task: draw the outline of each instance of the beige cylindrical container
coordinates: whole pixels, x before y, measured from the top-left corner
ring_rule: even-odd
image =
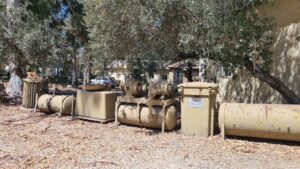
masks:
[[[42,85],[42,82],[40,81],[33,81],[29,79],[25,79],[23,83],[23,91],[22,102],[22,106],[26,108],[34,108],[36,103],[36,94],[40,94],[41,89]]]
[[[54,96],[46,94],[39,97],[38,102],[38,107],[40,111],[47,113],[54,113],[61,112],[62,115],[71,115],[73,96],[59,95]]]
[[[148,89],[147,87],[148,93],[148,97],[153,98],[157,97],[158,96],[165,96],[169,97],[173,95],[174,95],[176,89],[175,89],[173,85],[165,82],[155,82],[157,83],[153,83],[149,84]]]
[[[220,105],[219,116],[219,123],[221,131],[223,138],[227,135],[236,136],[240,136],[260,138],[274,139],[279,140],[300,141],[300,105],[279,105],[257,104],[248,104],[228,103],[224,103]]]
[[[148,107],[144,106],[139,107],[135,105],[125,104],[119,106],[117,117],[118,115],[118,121],[121,123],[151,128],[160,129],[162,128],[162,124],[163,116],[161,115],[162,107],[153,107],[153,110],[151,114],[150,113],[148,109],[150,109]],[[165,129],[168,130],[172,130],[176,127],[177,119],[176,108],[173,106],[171,106],[167,108],[166,107],[165,125]]]

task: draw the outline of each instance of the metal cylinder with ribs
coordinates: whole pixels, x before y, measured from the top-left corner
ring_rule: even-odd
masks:
[[[131,96],[138,97],[142,95],[143,91],[143,86],[138,80],[132,79],[128,79],[125,83],[121,85],[121,88],[126,95]]]
[[[248,104],[228,103],[224,103],[220,105],[219,116],[219,127],[220,127],[222,136],[225,137],[226,135],[251,137],[293,141],[300,141],[300,105],[282,105],[260,104]]]
[[[161,96],[169,97],[173,95],[174,95],[175,91],[175,88],[171,84],[164,82],[155,82],[157,83],[153,83],[149,84],[148,89],[147,87],[148,93],[148,97],[153,98],[155,98]]]
[[[117,114],[118,121],[125,124],[136,125],[136,126],[147,127],[151,128],[162,129],[162,124],[163,118],[162,113],[162,107],[151,107],[153,110],[151,114],[149,110],[148,109],[150,108],[146,106],[142,106],[140,107],[136,105],[128,104],[124,104],[120,105],[119,110]],[[171,106],[166,108],[165,121],[164,126],[166,130],[173,130],[175,127],[177,122],[177,118],[176,109],[174,106]]]
[[[38,102],[38,107],[40,111],[47,113],[55,113],[59,112],[63,115],[71,115],[72,107],[72,103],[74,99],[73,96],[63,95],[57,95],[53,96],[53,95],[46,94],[39,97]]]

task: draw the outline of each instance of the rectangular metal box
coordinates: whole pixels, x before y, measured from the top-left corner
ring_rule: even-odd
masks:
[[[114,112],[115,110],[115,104],[117,100],[117,94],[111,91],[87,91],[81,90],[77,92],[75,115],[75,116],[80,119],[92,120],[95,121],[104,122],[113,121],[115,116]]]
[[[218,85],[216,84],[196,82],[191,83],[187,83],[179,85],[181,92],[182,97],[181,104],[181,130],[184,134],[191,135],[197,135],[205,137],[213,136],[214,124],[214,107],[215,103],[216,95],[218,91]]]

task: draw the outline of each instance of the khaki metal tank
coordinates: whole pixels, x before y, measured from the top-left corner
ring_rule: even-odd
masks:
[[[121,85],[121,89],[125,92],[126,95],[130,96],[139,97],[141,96],[143,92],[143,88],[145,88],[142,83],[141,84],[138,80],[134,79],[128,79],[126,82]]]
[[[26,108],[34,108],[36,103],[36,94],[40,94],[42,86],[42,82],[40,81],[34,81],[29,79],[25,79],[23,85],[23,91],[22,102],[22,106]]]
[[[47,113],[54,113],[61,112],[62,115],[71,115],[72,107],[72,101],[74,100],[73,96],[61,95],[54,95],[56,96],[46,94],[39,97],[38,102],[38,107],[40,111]]]
[[[160,82],[152,83],[148,85],[142,83],[135,79],[128,79],[121,87],[125,94],[124,96],[119,96],[115,105],[115,122],[118,126],[119,123],[134,125],[151,128],[161,129],[162,133],[166,130],[173,130],[177,123],[177,114],[175,106],[174,108],[175,103],[173,86],[170,84]]]
[[[279,105],[257,104],[248,104],[228,103],[224,103],[220,105],[219,116],[219,123],[223,139],[227,135],[236,136],[240,136],[260,138],[274,139],[279,140],[300,141],[300,105]]]
[[[163,116],[161,115],[162,107],[152,107],[153,110],[151,114],[148,107],[149,106],[142,106],[139,108],[138,106],[130,104],[124,104],[119,106],[119,110],[117,114],[118,121],[125,124],[136,125],[136,126],[147,127],[151,128],[162,129],[162,126]],[[176,127],[177,119],[176,108],[173,106],[169,106],[171,107],[166,108],[165,121],[165,129],[168,130],[172,130]]]
[[[159,97],[157,96],[169,97],[173,96],[176,92],[176,87],[171,84],[164,82],[157,82],[155,83],[151,83],[147,88],[148,93],[148,97],[153,98]]]

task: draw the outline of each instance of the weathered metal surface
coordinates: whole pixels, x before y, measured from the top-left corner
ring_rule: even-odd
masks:
[[[218,85],[209,83],[193,82],[179,85],[180,92],[182,96],[181,103],[181,129],[184,134],[191,135],[197,135],[205,137],[213,136],[214,132],[214,110],[216,95],[218,91]]]
[[[147,87],[148,95],[149,98],[153,98],[162,97],[164,98],[173,96],[176,92],[175,90],[176,90],[173,86],[172,84],[164,82],[155,82],[157,83],[152,83]]]
[[[142,96],[143,92],[143,87],[142,82],[141,84],[138,80],[132,79],[128,79],[125,83],[121,85],[121,89],[124,91],[127,96],[136,97],[138,97]]]
[[[71,115],[72,105],[72,103],[74,99],[72,97],[74,96],[58,95],[54,95],[56,96],[46,94],[41,96],[40,96],[38,100],[38,109],[43,112],[48,113],[56,113],[58,112],[62,114],[63,115]]]
[[[115,116],[115,104],[117,100],[117,95],[115,92],[109,91],[94,92],[88,91],[81,90],[77,91],[77,97],[75,115],[78,118],[82,119],[86,119],[96,121],[105,122],[113,120]]]
[[[22,102],[22,106],[26,108],[34,108],[36,103],[36,94],[40,94],[41,93],[42,83],[41,81],[34,81],[27,79],[25,79],[23,83],[23,91]]]
[[[107,87],[109,86],[99,84],[95,85],[87,84],[88,85],[83,85],[83,90],[90,91],[100,91],[107,90],[111,90],[111,88]]]
[[[134,125],[144,127],[154,128],[158,129],[162,129],[162,122],[165,118],[164,127],[167,130],[172,130],[176,127],[177,119],[176,108],[173,106],[166,108],[165,113],[165,117],[164,116],[163,118],[164,111],[162,107],[155,107],[141,106],[126,104],[121,104],[119,108],[118,115],[117,115],[119,122],[126,124]],[[152,113],[147,109],[151,108],[152,109]]]
[[[190,96],[204,96],[217,95],[218,91],[218,85],[216,84],[211,83],[197,82],[191,82],[189,83],[185,83],[178,85],[178,91],[181,95]],[[182,90],[185,89],[187,90]]]
[[[116,124],[119,122],[124,124],[128,124],[152,128],[162,129],[162,133],[166,130],[172,130],[176,127],[177,119],[176,108],[173,106],[175,101],[172,97],[174,94],[173,86],[169,84],[165,83],[152,83],[149,85],[142,85],[138,80],[130,79],[120,86],[125,93],[125,96],[119,96],[116,103],[115,113],[116,119],[115,118]]]
[[[150,99],[143,97],[145,98],[134,98],[123,96],[117,98],[117,102],[122,103],[128,103],[139,104],[143,104],[148,106],[151,105],[162,106],[166,104],[166,103],[169,104],[173,104],[175,100],[173,99],[164,100],[154,99]]]
[[[224,138],[226,135],[239,136],[273,139],[281,140],[300,141],[300,105],[279,105],[257,104],[249,104],[227,103],[222,103],[219,112],[219,123],[222,135]]]

